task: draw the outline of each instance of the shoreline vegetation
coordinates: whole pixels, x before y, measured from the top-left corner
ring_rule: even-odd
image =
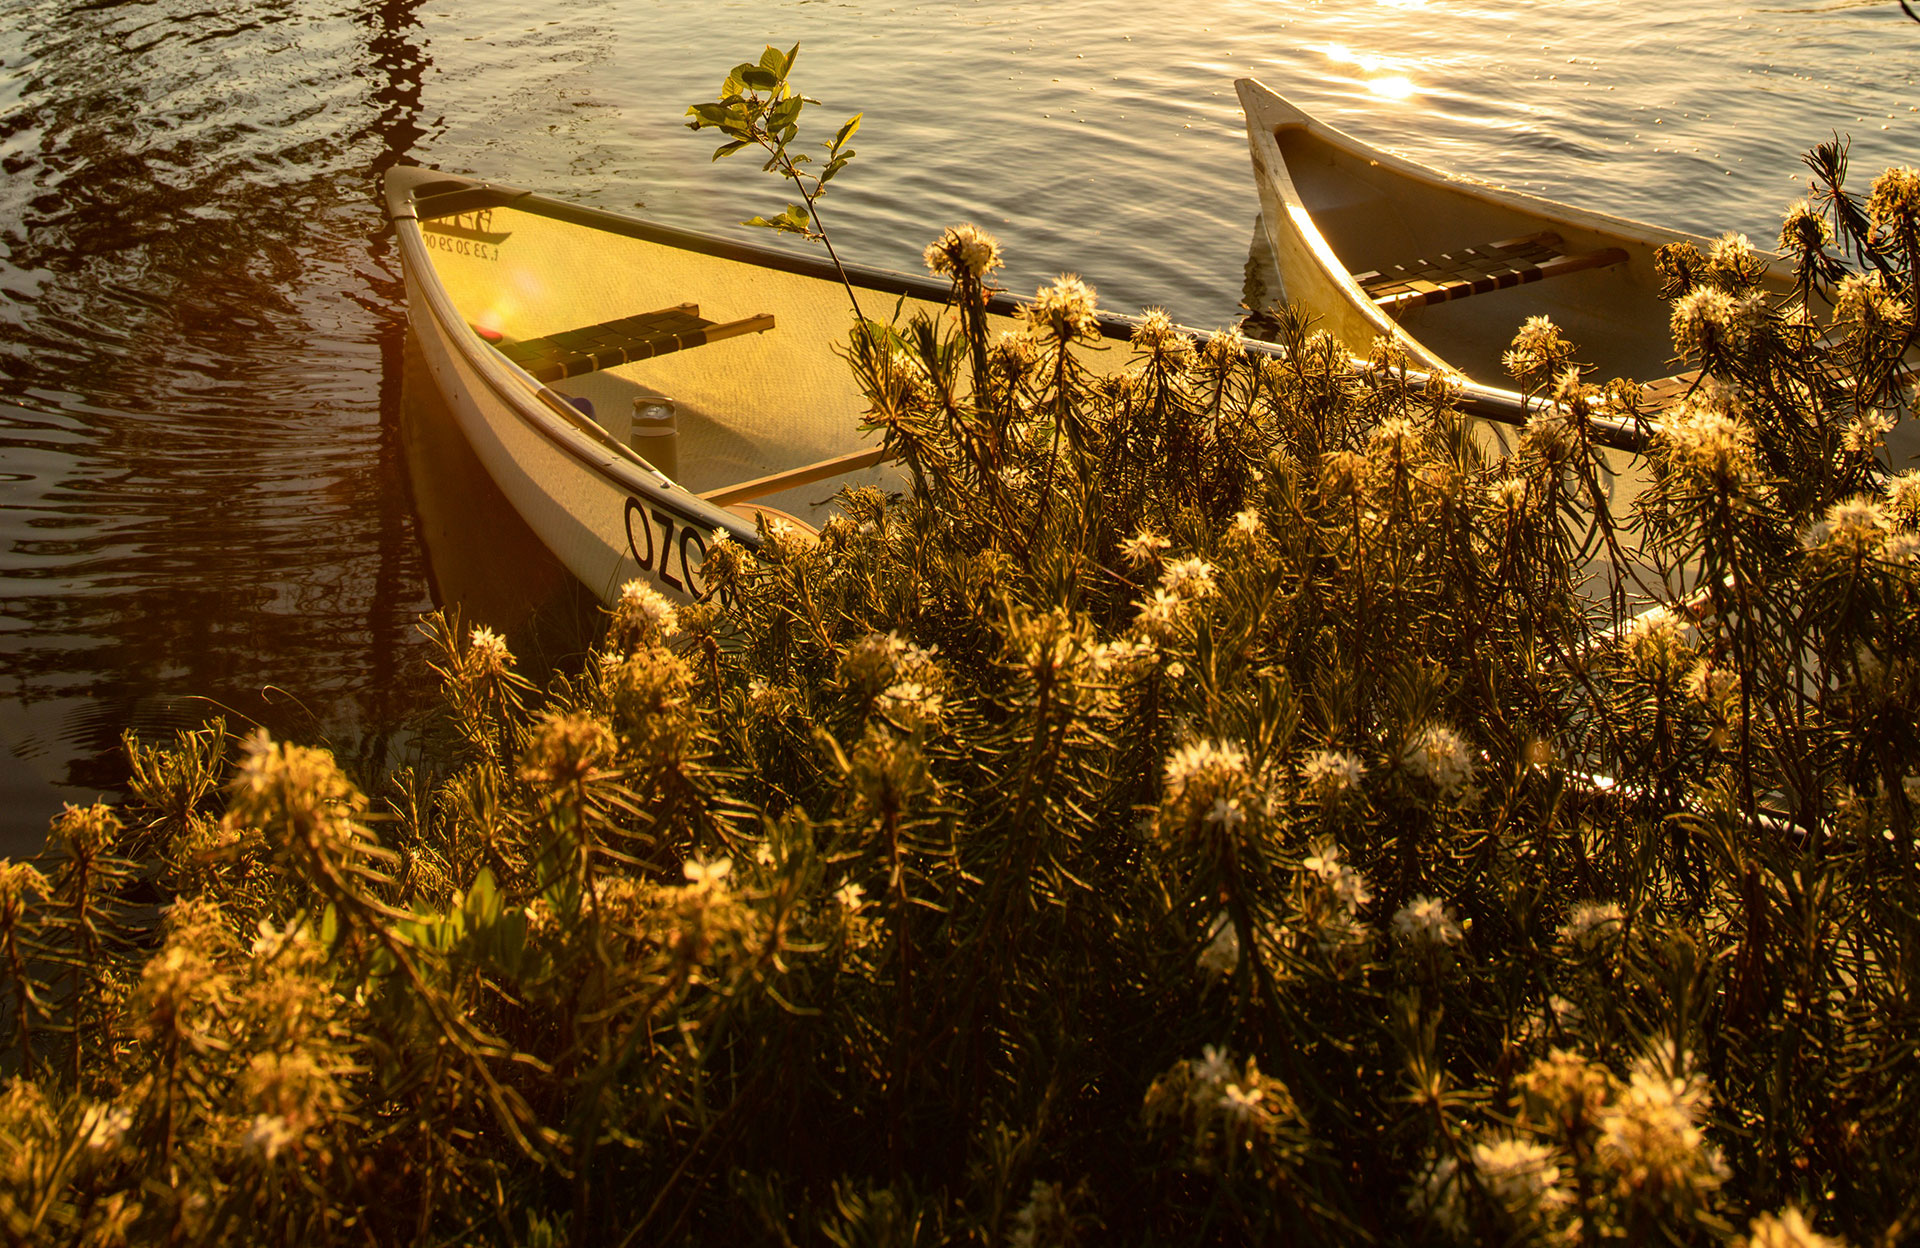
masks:
[[[1505,457],[1384,347],[1361,368],[1297,312],[1280,317],[1283,358],[1251,357],[1233,329],[1197,342],[1149,311],[1123,372],[1094,379],[1095,293],[1065,275],[1027,305],[1022,332],[989,340],[980,311],[1001,256],[973,226],[944,230],[925,258],[954,288],[946,317],[859,326],[844,349],[911,491],[848,490],[816,538],[773,522],[759,551],[715,545],[708,600],[680,607],[631,584],[585,665],[535,688],[495,631],[429,616],[443,694],[414,767],[351,779],[327,751],[209,725],[160,745],[127,738],[132,777],[123,805],[68,808],[40,860],[0,863],[0,1227],[8,1243],[1071,1245],[1101,1243],[1903,1244],[1920,1235],[1920,474],[1885,462],[1914,338],[1920,171],[1894,168],[1851,195],[1839,142],[1810,153],[1815,192],[1782,226],[1799,287],[1780,304],[1756,293],[1763,258],[1742,238],[1665,253],[1676,352],[1705,378],[1672,409],[1640,412],[1637,385],[1582,375],[1578,347],[1540,320],[1521,326],[1507,364],[1537,410]],[[1632,514],[1616,521],[1588,418],[1601,408],[1652,428]],[[782,108],[791,52],[729,80]]]

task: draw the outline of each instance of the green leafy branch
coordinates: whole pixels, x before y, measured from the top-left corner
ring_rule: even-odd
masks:
[[[762,171],[777,172],[793,184],[803,203],[790,203],[774,218],[755,216],[742,224],[764,227],[824,243],[862,326],[866,324],[849,278],[820,217],[818,203],[829,183],[857,154],[848,144],[860,127],[863,114],[857,113],[841,124],[831,140],[824,143],[826,162],[816,168],[813,156],[793,150],[803,109],[821,102],[797,93],[788,81],[799,50],[798,44],[785,53],[768,45],[757,64],[743,61],[728,74],[717,100],[688,106],[689,129],[718,128],[727,139],[712,154],[715,161],[753,145],[768,153]]]

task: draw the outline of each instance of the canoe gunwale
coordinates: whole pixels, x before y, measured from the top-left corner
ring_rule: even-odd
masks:
[[[829,260],[691,231],[573,203],[521,188],[410,167],[398,167],[388,173],[388,210],[391,220],[421,220],[488,207],[511,207],[570,224],[772,270],[839,283],[841,274]],[[950,284],[941,280],[850,262],[844,267],[856,290],[908,298],[944,305],[953,297]],[[1098,319],[1103,338],[1128,339],[1139,319],[1102,313]],[[1029,301],[1002,290],[989,298],[987,312],[1011,317]],[[461,188],[415,200],[410,190],[400,189],[408,182],[427,188],[441,183]],[[450,205],[431,202],[456,194],[462,197]],[[394,175],[427,174],[425,178],[398,178]]]

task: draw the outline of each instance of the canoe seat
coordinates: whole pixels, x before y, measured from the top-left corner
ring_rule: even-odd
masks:
[[[1621,263],[1628,259],[1625,250],[1609,247],[1590,252],[1568,253],[1561,250],[1561,236],[1549,231],[1468,248],[1384,270],[1354,274],[1354,278],[1379,307],[1394,314],[1410,309],[1589,269]]]
[[[698,304],[686,303],[676,307],[628,317],[532,339],[494,344],[498,350],[541,382],[551,382],[748,333],[764,332],[774,328],[774,316],[765,314],[720,324],[700,317]]]

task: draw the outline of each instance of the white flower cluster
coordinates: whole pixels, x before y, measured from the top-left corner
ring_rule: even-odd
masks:
[[[1881,409],[1872,409],[1855,415],[1843,431],[1842,440],[1846,450],[1855,454],[1874,455],[1879,451],[1886,434],[1892,431],[1896,421],[1891,413]]]
[[[1095,290],[1075,275],[1061,273],[1051,286],[1039,288],[1033,302],[1022,307],[1018,312],[1033,334],[1063,342],[1076,338],[1099,338],[1099,327]]]
[[[1179,329],[1165,309],[1155,307],[1146,309],[1132,336],[1132,344],[1137,351],[1158,355],[1176,367],[1183,367],[1190,362],[1195,352],[1194,340]]]
[[[1920,470],[1907,470],[1889,477],[1883,486],[1890,508],[1907,525],[1920,525]]]
[[[1244,782],[1246,778],[1247,756],[1242,748],[1232,743],[1196,740],[1176,748],[1165,764],[1164,776],[1168,800],[1178,803],[1192,792],[1204,791],[1210,807],[1213,801]]]
[[[1815,1232],[1798,1209],[1789,1207],[1780,1214],[1762,1214],[1751,1222],[1746,1248],[1844,1248],[1844,1241],[1827,1237]]]
[[[1157,588],[1139,604],[1134,626],[1144,637],[1165,640],[1174,634],[1186,604],[1181,597],[1163,588]]]
[[[944,697],[928,685],[916,680],[903,680],[888,686],[877,697],[875,707],[878,713],[909,731],[938,721],[944,709]]]
[[[1161,553],[1170,547],[1168,540],[1147,527],[1142,527],[1133,538],[1122,540],[1119,545],[1120,552],[1131,566],[1142,567],[1158,559]]]
[[[255,1116],[249,1129],[240,1140],[241,1151],[250,1158],[260,1163],[271,1163],[284,1151],[298,1141],[298,1136],[287,1119],[279,1115],[260,1114]]]
[[[1261,1077],[1250,1058],[1244,1068],[1237,1070],[1226,1049],[1204,1045],[1201,1058],[1188,1061],[1188,1098],[1202,1116],[1217,1115],[1229,1126],[1245,1131],[1264,1125],[1273,1107],[1267,1104]]]
[[[1428,724],[1414,734],[1402,756],[1402,763],[1412,772],[1429,780],[1444,794],[1450,795],[1458,791],[1470,780],[1474,770],[1474,763],[1463,739],[1451,728],[1437,724]]]
[[[849,644],[840,659],[840,677],[850,687],[879,691],[904,682],[915,682],[930,689],[940,683],[940,674],[936,663],[937,647],[923,648],[900,637],[898,632],[870,633]]]
[[[1204,559],[1192,557],[1170,562],[1164,568],[1161,579],[1162,586],[1166,591],[1183,600],[1189,600],[1212,596],[1217,590],[1214,567]]]
[[[1153,661],[1159,652],[1157,646],[1150,640],[1131,640],[1123,638],[1108,642],[1095,643],[1088,651],[1089,668],[1095,677],[1102,678],[1131,672]]]
[[[723,892],[726,886],[724,882],[732,870],[732,861],[728,856],[711,860],[689,859],[683,864],[682,872],[688,883],[688,887],[697,891],[710,892]]]
[[[1504,1134],[1474,1142],[1467,1155],[1479,1190],[1508,1218],[1523,1228],[1552,1226],[1573,1203],[1574,1197],[1562,1187],[1562,1171],[1554,1150],[1549,1145]],[[1462,1241],[1470,1240],[1476,1224],[1472,1197],[1454,1156],[1446,1156],[1436,1162],[1411,1202],[1416,1210],[1426,1210],[1442,1230]]]
[[[1416,949],[1444,949],[1458,943],[1463,938],[1463,930],[1448,907],[1437,898],[1421,895],[1413,898],[1394,914],[1392,921],[1395,931],[1404,942]]]
[[[1315,846],[1314,852],[1302,860],[1301,871],[1303,881],[1301,925],[1323,954],[1335,954],[1357,950],[1367,943],[1371,932],[1358,912],[1373,900],[1365,875],[1342,861],[1342,849],[1336,844],[1327,842]]]
[[[1862,496],[1834,502],[1826,511],[1823,519],[1815,523],[1802,538],[1802,545],[1809,549],[1827,548],[1852,552],[1878,545],[1893,530],[1893,524],[1881,502]]]
[[[1711,1191],[1725,1181],[1728,1172],[1716,1149],[1705,1139],[1700,1122],[1712,1102],[1705,1081],[1698,1075],[1684,1077],[1676,1073],[1687,1066],[1688,1055],[1669,1046],[1636,1060],[1621,1095],[1600,1115],[1599,1156],[1616,1174],[1622,1187],[1633,1192],[1670,1199]]]
[[[1302,771],[1304,783],[1308,791],[1324,798],[1330,798],[1358,789],[1367,769],[1359,756],[1347,752],[1321,750],[1308,755],[1304,761]]]
[[[1316,848],[1316,852],[1302,860],[1302,870],[1350,909],[1358,909],[1372,900],[1364,875],[1342,861],[1342,849],[1336,844],[1325,844]]]
[[[1567,922],[1558,928],[1557,936],[1563,948],[1584,953],[1590,952],[1605,945],[1622,931],[1625,919],[1624,912],[1618,904],[1610,902],[1585,902],[1574,905],[1569,912]]]
[[[466,658],[467,666],[478,675],[500,675],[510,669],[514,661],[504,638],[492,629],[484,626],[476,626],[470,631],[468,652]]]
[[[1739,491],[1758,476],[1754,437],[1750,428],[1738,418],[1708,403],[1684,402],[1671,409],[1661,423],[1658,435],[1672,469],[1699,484]]]
[[[1686,634],[1687,623],[1666,606],[1654,606],[1634,616],[1627,621],[1620,635],[1622,645],[1629,662],[1636,671],[1649,678],[1669,677],[1680,671],[1683,664],[1693,656]]]
[[[1035,1180],[1032,1186],[1028,1200],[1016,1214],[1008,1239],[1008,1248],[1052,1248],[1074,1242],[1074,1221],[1060,1184]]]

